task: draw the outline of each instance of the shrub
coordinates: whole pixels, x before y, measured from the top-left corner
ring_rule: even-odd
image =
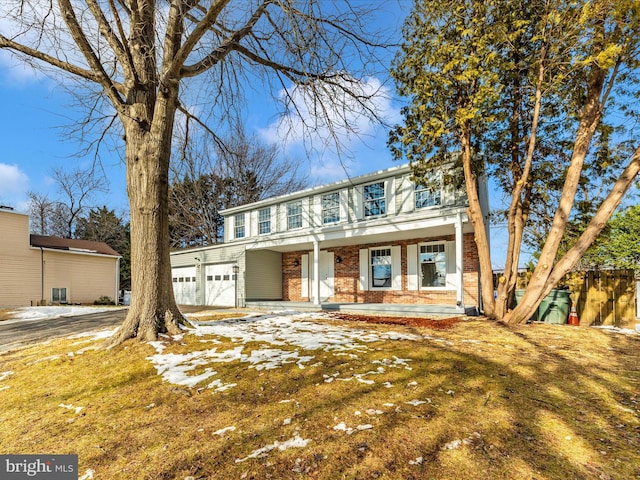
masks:
[[[94,305],[115,305],[114,301],[109,297],[107,296],[101,296],[100,298],[94,301]]]

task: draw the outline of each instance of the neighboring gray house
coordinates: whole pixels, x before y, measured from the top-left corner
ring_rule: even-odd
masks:
[[[412,182],[410,165],[404,165],[222,211],[225,222],[225,240],[223,244],[172,252],[171,259],[175,295],[179,304],[231,306],[271,305],[352,310],[363,305],[376,304],[376,309],[459,312],[480,308],[479,265],[473,227],[468,219],[466,194],[445,185],[433,192]],[[482,182],[480,188],[483,211],[488,212],[486,184]]]

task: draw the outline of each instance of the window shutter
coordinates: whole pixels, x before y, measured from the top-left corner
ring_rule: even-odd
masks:
[[[359,252],[360,281],[360,291],[367,291],[369,283],[369,249],[361,249]]]
[[[310,226],[315,228],[323,226],[322,211],[322,194],[311,197],[311,213],[309,217],[310,222]]]
[[[353,202],[355,210],[356,219],[361,221],[364,217],[364,199],[363,186],[357,186],[353,188]]]
[[[305,298],[309,296],[309,255],[304,253],[301,257],[301,297]]]
[[[235,238],[234,227],[235,223],[233,214],[229,216],[225,217],[224,234],[224,241],[227,242]]]
[[[302,228],[307,228],[311,225],[310,218],[310,214],[313,210],[310,207],[310,202],[312,202],[312,197],[306,197],[301,200],[302,204]]]
[[[407,280],[408,284],[407,286],[408,290],[413,291],[419,290],[418,253],[418,245],[415,244],[411,245],[407,245]]]
[[[272,220],[271,231],[275,233],[275,232],[280,231],[284,231],[288,230],[288,204],[279,204],[281,205],[271,207],[272,209],[271,214]],[[276,211],[277,224],[273,222],[274,215],[272,214]]]
[[[348,189],[344,189],[339,192],[340,212],[340,223],[344,223],[349,221],[348,214]]]
[[[282,210],[284,208],[279,208],[278,209],[279,205],[273,205],[269,207],[270,209],[270,232],[268,233],[275,233],[279,231],[278,222],[278,212]],[[286,207],[285,210],[285,216],[286,214]]]
[[[249,214],[250,220],[249,224],[250,226],[250,231],[252,237],[254,235],[257,236],[259,231],[258,226],[258,212],[256,209],[255,211],[251,211]]]
[[[396,197],[395,192],[395,179],[392,178],[385,181],[384,182],[385,195],[386,205],[386,215],[395,215],[395,201]]]
[[[415,209],[414,189],[414,185],[409,176],[404,176],[401,181],[400,196],[400,200],[401,204],[399,210],[399,211],[404,213],[411,212]]]
[[[447,241],[445,250],[446,254],[447,269],[446,282],[447,287],[458,287],[458,281],[456,271],[456,248],[455,241]]]
[[[402,290],[402,275],[401,252],[401,246],[392,246],[391,249],[392,271],[392,290]]]

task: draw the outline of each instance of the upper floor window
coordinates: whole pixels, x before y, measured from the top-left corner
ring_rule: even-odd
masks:
[[[259,210],[258,215],[258,233],[262,235],[263,234],[267,234],[271,232],[271,209],[272,208],[269,207]]]
[[[243,214],[239,214],[234,216],[234,238],[244,238],[245,236],[245,215]]]
[[[364,186],[363,194],[364,204],[364,213],[365,217],[383,215],[386,213],[385,186],[384,182],[378,182]]]
[[[340,220],[340,201],[338,191],[333,193],[325,194],[322,195],[322,220],[323,224],[334,223],[338,223]]]
[[[419,260],[420,264],[421,287],[442,287],[446,286],[446,277],[447,269],[445,243],[440,243],[426,244],[420,246]]]
[[[298,201],[287,204],[287,228],[290,230],[300,228],[302,227],[302,201]]]
[[[441,194],[440,181],[437,186],[430,187],[417,183],[416,182],[415,189],[415,208],[418,209],[436,206],[441,205]]]

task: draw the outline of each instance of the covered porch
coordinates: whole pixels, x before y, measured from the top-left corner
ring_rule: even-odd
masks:
[[[251,308],[290,309],[309,311],[361,312],[366,313],[375,311],[385,315],[423,316],[428,315],[462,315],[477,312],[478,299],[477,264],[464,253],[474,251],[472,229],[464,212],[454,210],[445,215],[403,222],[396,220],[393,225],[382,219],[375,225],[346,225],[338,228],[324,229],[318,233],[283,237],[271,236],[246,246],[247,266],[245,296],[242,303]],[[446,258],[446,282],[436,288],[422,284],[420,246],[429,242],[442,244],[442,259]],[[389,280],[389,284],[378,287],[370,277],[372,266],[366,254],[373,249],[386,251],[392,265],[393,278]],[[268,288],[274,291],[266,295]]]

